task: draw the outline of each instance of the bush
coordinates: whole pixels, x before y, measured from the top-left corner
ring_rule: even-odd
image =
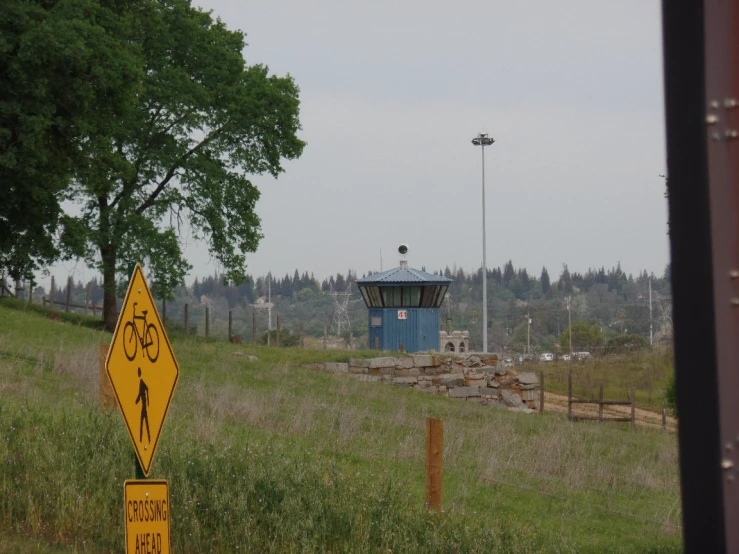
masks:
[[[674,416],[677,416],[677,402],[676,381],[676,377],[674,373],[670,376],[665,389],[665,402],[667,406],[671,411]]]
[[[622,335],[609,340],[606,344],[605,349],[605,354],[622,354],[632,352],[644,348],[648,346],[646,339],[639,335]]]
[[[299,336],[295,335],[291,335],[285,332],[280,332],[280,347],[292,347],[299,346],[300,342]],[[270,345],[274,347],[277,343],[277,330],[273,330],[269,332]],[[268,333],[266,331],[260,339],[261,344],[267,345],[267,337]]]

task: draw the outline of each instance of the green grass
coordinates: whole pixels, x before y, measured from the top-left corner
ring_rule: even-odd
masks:
[[[553,413],[536,417],[317,372],[302,366],[326,360],[346,360],[348,353],[235,345],[176,335],[171,339],[182,373],[150,476],[171,481],[173,549],[177,552],[675,552],[681,551],[676,437],[646,430],[629,433],[627,425],[574,424]],[[110,341],[110,335],[78,324],[52,321],[33,311],[0,307],[0,491],[0,550],[44,553],[32,545],[49,545],[47,552],[120,552],[123,542],[123,481],[134,476],[132,447],[119,413],[98,406],[98,345]],[[444,479],[444,515],[438,518],[424,509],[425,417],[443,417],[445,424]],[[258,361],[234,355],[234,351],[254,355]]]

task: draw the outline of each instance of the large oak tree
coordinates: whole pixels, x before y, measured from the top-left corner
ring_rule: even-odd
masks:
[[[19,279],[30,277],[37,268],[56,259],[58,252],[54,239],[61,211],[60,201],[75,169],[82,163],[80,142],[102,123],[122,117],[135,96],[135,84],[142,67],[135,54],[140,50],[133,39],[133,14],[126,4],[94,0],[3,0],[0,4],[0,271]]]
[[[123,275],[129,262],[142,262],[160,295],[166,295],[181,282],[189,267],[181,248],[181,232],[191,233],[208,242],[211,253],[225,269],[228,278],[238,282],[244,279],[245,253],[254,251],[260,239],[260,221],[254,209],[260,193],[247,176],[266,172],[276,177],[282,170],[281,160],[299,157],[305,144],[296,136],[300,127],[298,89],[291,77],[273,76],[263,65],[247,65],[243,56],[244,36],[184,0],[136,1],[136,43],[142,65],[131,107],[124,115],[101,123],[79,145],[86,162],[75,174],[65,198],[77,204],[77,211],[64,217],[63,244],[69,254],[80,256],[101,269],[104,283],[104,322],[109,329],[116,323],[116,274]]]

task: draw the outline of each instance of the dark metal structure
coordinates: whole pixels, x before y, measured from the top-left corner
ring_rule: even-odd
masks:
[[[739,138],[739,0],[662,0],[668,167],[668,182],[673,298],[681,475],[685,551],[697,553],[739,552]]]

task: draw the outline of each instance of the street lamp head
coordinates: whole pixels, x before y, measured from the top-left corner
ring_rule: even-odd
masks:
[[[492,137],[488,137],[487,133],[479,133],[478,136],[472,139],[472,144],[476,146],[487,146],[491,145],[496,141]]]

